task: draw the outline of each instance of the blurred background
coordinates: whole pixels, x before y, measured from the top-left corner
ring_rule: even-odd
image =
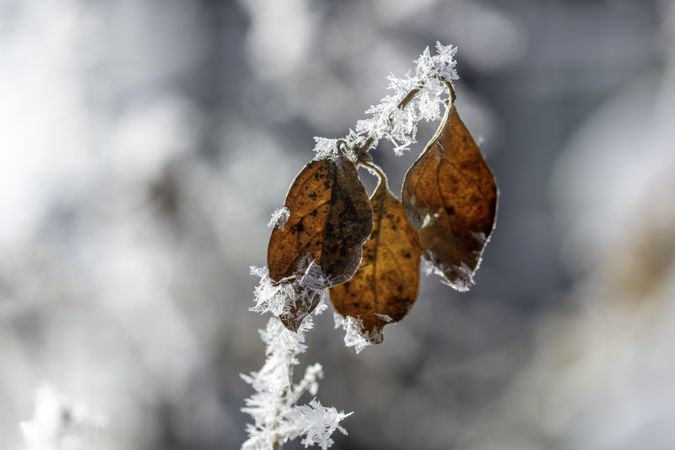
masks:
[[[248,266],[265,264],[269,214],[281,205],[289,183],[312,154],[313,136],[342,137],[385,92],[387,73],[405,74],[423,49],[437,40],[458,46],[458,109],[484,150],[501,188],[497,226],[471,293],[457,294],[433,277],[423,278],[417,305],[403,322],[385,327],[384,342],[357,355],[345,347],[329,313],[319,318],[303,363],[321,362],[326,374],[317,397],[325,404],[356,413],[343,422],[350,436],[336,436],[335,449],[620,449],[675,449],[675,150],[675,4],[666,0],[498,1],[156,0],[0,0],[0,449],[24,449],[19,421],[50,425],[77,417],[78,438],[63,448],[110,449],[236,449],[245,440],[243,401],[252,391],[238,376],[262,366],[264,348],[257,331],[267,319],[249,311],[255,279]],[[422,145],[398,159],[385,145],[373,154],[389,173],[392,190],[398,190],[405,170],[417,155]],[[82,402],[72,417],[58,416],[60,401]],[[429,138],[436,124],[421,127],[419,142]]]

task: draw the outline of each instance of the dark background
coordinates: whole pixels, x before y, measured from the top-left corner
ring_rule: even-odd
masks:
[[[336,449],[667,449],[675,447],[675,201],[675,7],[671,1],[332,1],[288,0],[197,1],[161,0],[0,0],[0,448],[22,448],[18,422],[32,416],[34,391],[43,383],[105,415],[108,424],[95,439],[85,433],[63,448],[112,449],[234,449],[245,439],[243,401],[252,391],[238,376],[261,367],[265,354],[257,332],[266,319],[248,311],[256,278],[249,276],[249,265],[264,265],[269,230],[265,226],[272,211],[281,206],[288,184],[312,154],[313,136],[340,137],[385,93],[387,73],[405,74],[423,49],[437,41],[458,46],[458,107],[499,181],[499,220],[471,292],[459,295],[433,277],[423,278],[418,303],[404,322],[386,327],[384,343],[356,355],[344,346],[328,312],[317,321],[303,363],[321,362],[326,372],[318,396],[322,403],[355,413],[343,422],[350,436],[336,436]],[[403,174],[422,144],[399,158],[384,144],[373,156],[389,173],[393,191],[399,189]],[[436,124],[422,126],[418,141],[430,137]]]

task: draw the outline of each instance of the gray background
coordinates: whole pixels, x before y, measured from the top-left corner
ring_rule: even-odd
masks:
[[[340,137],[385,93],[387,73],[405,74],[421,51],[436,41],[458,45],[458,107],[496,175],[501,190],[498,224],[471,292],[459,295],[432,277],[422,279],[418,302],[404,322],[386,327],[384,343],[356,355],[342,345],[342,332],[333,329],[330,311],[319,319],[303,363],[322,362],[326,375],[317,397],[325,404],[356,413],[344,421],[349,437],[338,436],[335,449],[667,449],[675,447],[675,363],[675,240],[675,125],[675,8],[670,1],[356,1],[0,0],[0,411],[0,448],[21,448],[18,422],[32,416],[34,391],[43,381],[109,417],[109,426],[83,449],[235,449],[245,440],[242,400],[252,392],[238,375],[261,367],[264,355],[257,331],[266,319],[248,311],[255,282],[247,267],[265,264],[269,213],[281,205],[288,185],[312,154],[313,136]],[[385,144],[373,155],[388,172],[393,190],[399,189],[403,174],[422,144],[399,159]],[[432,136],[434,124],[421,127],[419,141]]]

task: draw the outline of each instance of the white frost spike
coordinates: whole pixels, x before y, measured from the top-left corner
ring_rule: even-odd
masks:
[[[435,264],[424,257],[422,260],[421,270],[426,276],[435,275],[439,276],[442,283],[451,287],[460,292],[466,292],[474,284],[473,277],[475,270],[471,270],[469,266],[464,263],[454,269],[462,275],[452,282],[453,283],[448,282],[445,271],[449,266]],[[465,279],[469,281],[464,282]]]
[[[328,281],[321,268],[316,262],[308,257],[305,257],[304,261],[299,266],[304,268],[299,271],[299,279],[298,283],[300,287],[317,291],[323,290],[328,285]]]
[[[325,407],[313,398],[307,405],[297,406],[291,409],[286,416],[288,420],[292,425],[286,430],[289,440],[299,436],[304,436],[301,442],[305,447],[312,445],[318,445],[324,450],[332,446],[334,442],[331,437],[334,431],[338,430],[346,435],[347,433],[345,429],[338,424],[353,413],[338,412],[334,407]]]
[[[415,76],[408,74],[401,78],[391,74],[387,78],[389,82],[389,89],[392,93],[382,98],[379,103],[368,108],[365,113],[371,117],[358,121],[354,131],[350,131],[344,139],[346,149],[353,149],[364,143],[367,139],[372,138],[371,147],[375,147],[381,139],[392,143],[394,152],[399,156],[416,142],[417,124],[420,120],[431,121],[438,120],[441,115],[441,105],[446,94],[444,82],[458,79],[455,57],[458,48],[451,46],[446,46],[436,42],[436,54],[432,56],[428,47],[416,61]],[[338,153],[337,140],[315,137],[316,146],[314,150],[317,154],[316,159],[336,158]],[[418,93],[402,110],[398,108],[399,104],[412,89],[419,89]],[[356,159],[357,155],[347,153],[349,159]]]
[[[286,206],[276,210],[272,213],[269,221],[267,225],[269,227],[276,227],[283,231],[284,231],[285,226],[290,215],[290,211]]]
[[[304,445],[318,445],[325,450],[334,443],[330,436],[336,430],[345,431],[338,423],[349,415],[323,406],[315,400],[308,405],[298,407],[297,403],[305,392],[316,395],[324,371],[319,364],[309,365],[299,383],[293,385],[293,368],[299,364],[298,356],[306,350],[305,335],[313,326],[313,315],[307,316],[301,323],[297,332],[289,331],[277,317],[286,310],[291,302],[320,294],[322,307],[317,307],[316,314],[326,309],[323,297],[326,278],[321,269],[311,258],[304,258],[296,275],[276,284],[269,277],[267,268],[251,267],[251,273],[261,278],[255,290],[255,304],[250,310],[272,313],[275,317],[270,318],[265,329],[260,331],[261,338],[266,345],[266,361],[260,370],[241,377],[256,391],[251,397],[245,400],[245,407],[241,409],[254,419],[246,428],[249,438],[241,445],[244,450],[270,450],[276,441],[283,443],[300,436]]]
[[[257,303],[248,310],[262,314],[269,312],[276,316],[280,315],[287,311],[290,303],[295,297],[295,291],[290,283],[276,283],[270,278],[266,267],[260,267],[250,266],[251,275],[259,276],[260,280],[254,291],[255,301]]]
[[[325,300],[325,295],[322,295],[320,300],[315,309],[313,313],[316,316],[321,315],[328,307]]]
[[[298,399],[305,391],[309,392],[314,397],[318,392],[319,385],[318,381],[323,378],[323,367],[318,363],[314,364],[306,367],[304,376],[301,382],[294,386],[293,391],[295,396],[296,395]]]
[[[297,406],[296,404],[305,391],[315,396],[318,390],[318,380],[322,378],[323,372],[319,364],[310,365],[305,371],[303,379],[297,385],[292,385],[293,367],[299,364],[298,355],[306,351],[305,334],[313,325],[313,317],[307,316],[297,332],[288,331],[277,317],[271,318],[261,336],[266,345],[267,358],[261,370],[241,377],[254,388],[255,393],[245,401],[246,406],[241,410],[254,418],[254,423],[246,425],[249,439],[243,443],[242,450],[270,450],[276,441],[286,442],[300,436],[304,436],[302,442],[305,446],[318,445],[325,450],[334,443],[330,436],[337,429],[345,433],[339,422],[349,415],[331,408],[324,407],[314,399],[309,405]]]
[[[421,270],[424,274],[425,276],[429,276],[433,274],[435,274],[441,276],[443,275],[442,271],[439,270],[433,263],[428,260],[424,258],[422,258],[421,263]]]
[[[362,329],[363,324],[361,319],[349,316],[344,317],[337,313],[334,313],[334,317],[335,329],[341,328],[345,331],[344,342],[346,347],[354,347],[355,352],[358,354],[366,347],[370,345],[370,343],[366,336],[364,336]]]
[[[337,139],[332,139],[320,137],[314,137],[315,144],[314,151],[316,153],[315,160],[330,159],[336,159],[338,156]]]

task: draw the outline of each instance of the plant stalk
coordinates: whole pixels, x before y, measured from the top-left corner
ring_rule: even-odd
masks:
[[[368,152],[373,144],[375,139],[374,135],[370,135],[360,146],[354,149],[359,162],[368,162],[372,160]],[[397,103],[397,109],[402,110],[408,106],[408,105],[423,88],[425,84],[422,84],[412,89]],[[454,87],[450,81],[445,80],[441,80],[446,86],[449,92],[451,104],[454,104],[456,97]],[[392,113],[387,119],[390,125],[393,119],[393,114]]]

